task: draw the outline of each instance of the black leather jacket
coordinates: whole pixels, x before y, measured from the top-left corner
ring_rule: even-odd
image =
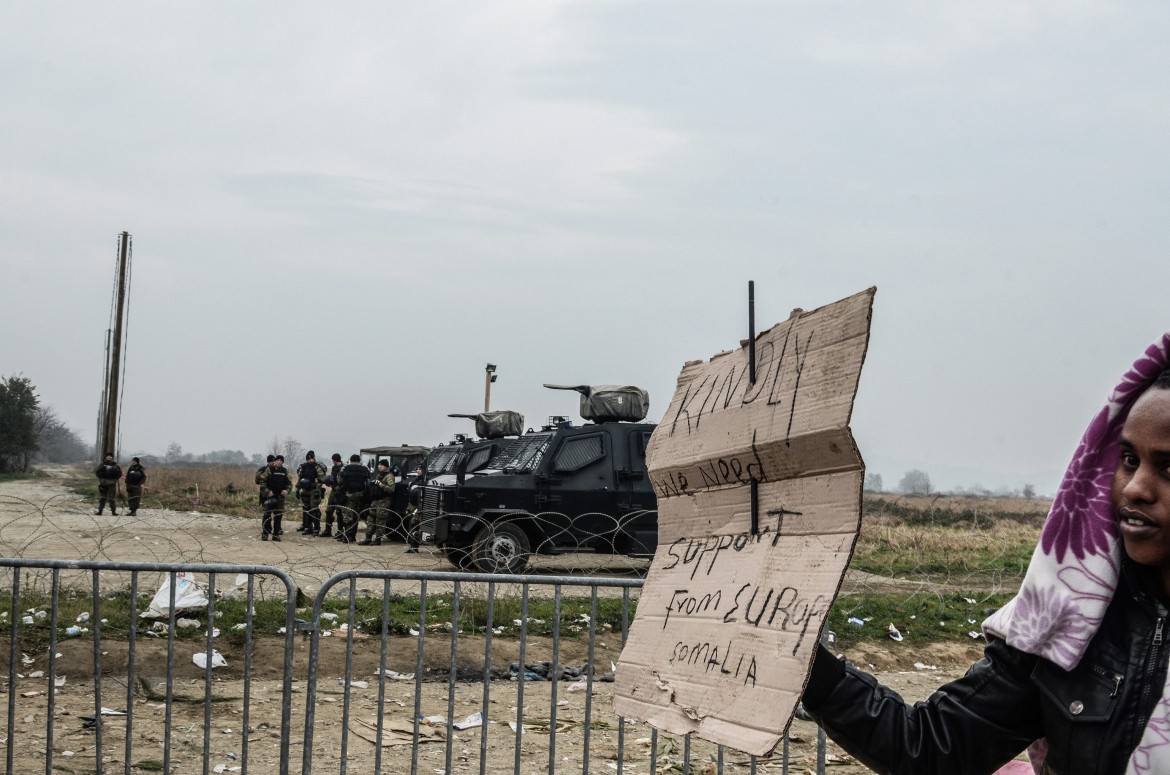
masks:
[[[1059,775],[1122,773],[1166,684],[1169,631],[1164,632],[1168,611],[1155,570],[1126,561],[1120,583],[1101,626],[1079,665],[1068,673],[1044,659],[1024,653],[995,638],[987,645],[983,657],[964,677],[940,687],[928,700],[908,706],[897,693],[878,684],[871,676],[819,649],[802,702],[833,740],[878,773],[992,773],[1038,738],[1048,738],[1048,751],[1044,772]]]

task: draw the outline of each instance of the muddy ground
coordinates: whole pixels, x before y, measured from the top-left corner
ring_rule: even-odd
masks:
[[[214,670],[213,702],[205,703],[203,673],[190,659],[200,646],[179,641],[174,646],[174,684],[167,704],[168,640],[140,639],[134,659],[139,679],[128,697],[126,642],[105,638],[97,647],[102,667],[100,706],[132,712],[133,746],[127,757],[125,716],[104,716],[101,755],[107,767],[121,772],[129,760],[133,772],[161,772],[166,739],[170,741],[169,768],[174,773],[203,772],[204,734],[208,734],[209,768],[232,772],[246,756],[250,772],[278,772],[284,642],[277,638],[257,639],[246,681],[243,648],[216,641],[228,665]],[[353,568],[452,569],[435,553],[406,554],[403,544],[353,548],[328,539],[300,537],[290,519],[282,543],[260,542],[255,519],[141,508],[137,516],[99,517],[57,478],[0,483],[0,552],[6,557],[272,565],[286,570],[310,598],[330,575]],[[569,690],[570,682],[491,680],[484,743],[480,727],[457,732],[450,742],[451,773],[479,772],[482,742],[489,772],[512,772],[517,738],[509,724],[521,719],[521,773],[550,772],[550,756],[559,772],[615,772],[619,731],[612,710],[613,683],[594,682],[591,693]],[[47,749],[58,772],[93,772],[99,740],[82,718],[95,715],[94,641],[84,636],[59,642],[54,672],[67,680],[50,696],[48,653],[27,654],[15,687],[12,750],[0,749],[14,760],[14,772],[45,771]],[[312,762],[313,772],[340,772],[342,733],[348,719],[345,758],[349,772],[373,772],[378,754],[369,723],[377,718],[381,645],[378,638],[358,638],[351,652],[341,636],[320,639]],[[449,691],[450,640],[443,634],[424,639],[424,682],[386,680],[382,707],[385,726],[410,728],[417,701],[420,714],[461,719],[484,708],[483,680],[460,681]],[[912,652],[878,640],[852,648],[847,656],[911,700],[923,699],[939,684],[962,673],[979,654],[977,646],[944,644]],[[310,641],[299,634],[294,639],[291,704],[292,772],[302,771]],[[625,558],[574,556],[537,560],[534,575],[583,574],[638,578],[646,564]],[[384,771],[408,771],[416,754],[420,773],[444,773],[449,747],[438,726],[433,743],[383,746],[380,765]],[[623,772],[650,773],[649,726],[629,723],[624,737]],[[792,771],[809,771],[815,760],[816,727],[809,722],[794,721],[790,763]],[[416,637],[390,639],[385,667],[400,674],[414,674],[418,656]],[[483,663],[483,637],[461,636],[456,660],[472,670]],[[681,771],[683,741],[659,740],[658,772]],[[493,640],[493,670],[504,672],[519,655],[515,638],[500,637]],[[561,665],[584,666],[587,656],[584,640],[562,639],[558,651]],[[618,638],[601,636],[594,657],[598,675],[619,659]],[[691,752],[692,772],[714,772],[714,748],[696,740]],[[830,743],[831,773],[869,773]],[[552,659],[549,638],[529,638],[526,662]],[[727,751],[724,770],[747,772],[748,757]],[[781,751],[759,765],[765,771],[781,771]],[[351,680],[368,686],[340,686],[349,659]],[[7,674],[9,644],[0,643],[0,660]],[[2,723],[8,723],[7,695],[0,695]],[[558,732],[551,755],[548,727],[555,723]],[[358,587],[381,594],[381,581]],[[204,725],[206,708],[211,708],[211,725]],[[52,712],[51,742],[46,717]]]

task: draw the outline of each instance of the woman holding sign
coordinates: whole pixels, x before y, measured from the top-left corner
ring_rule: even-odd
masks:
[[[1170,331],[1134,364],[1089,426],[1066,473],[1018,595],[983,623],[988,642],[984,655],[963,678],[942,686],[928,700],[911,706],[867,674],[819,649],[803,698],[804,706],[836,742],[876,771],[896,773],[991,773],[1027,748],[1037,772],[1067,775],[1078,773],[1170,773],[1170,688],[1167,667],[1170,655],[1170,409]]]

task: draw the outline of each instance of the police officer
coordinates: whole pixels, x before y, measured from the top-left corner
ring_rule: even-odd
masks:
[[[327,475],[325,481],[330,488],[325,516],[325,526],[317,535],[321,537],[331,537],[333,524],[336,518],[340,527],[341,512],[345,505],[345,498],[340,479],[340,472],[343,467],[341,455],[333,452],[331,469]]]
[[[132,462],[125,475],[126,488],[128,499],[129,516],[135,516],[139,506],[142,494],[147,477],[145,470],[138,457],[133,457]]]
[[[359,454],[351,454],[349,463],[343,467],[340,473],[342,488],[346,495],[346,508],[341,512],[337,540],[352,543],[356,542],[356,536],[359,518],[365,502],[367,488],[370,472],[361,463]]]
[[[94,470],[98,480],[99,506],[94,514],[101,515],[107,502],[109,502],[111,515],[117,515],[116,506],[117,485],[123,474],[120,466],[116,463],[112,452],[107,452],[102,463]]]
[[[276,455],[273,462],[273,467],[267,473],[265,477],[265,486],[266,498],[264,502],[264,509],[261,540],[266,541],[270,539],[274,541],[281,541],[281,525],[284,507],[284,499],[292,487],[292,482],[284,465],[283,455]]]
[[[380,459],[377,464],[377,472],[369,485],[371,500],[368,513],[366,537],[358,545],[381,545],[387,532],[392,506],[392,499],[396,482],[395,472],[391,470],[388,459]]]
[[[310,450],[306,454],[305,461],[298,469],[298,478],[296,487],[299,494],[302,507],[302,523],[297,532],[307,535],[315,535],[320,529],[320,504],[323,493],[323,481],[327,471],[324,466],[316,461],[314,451]]]

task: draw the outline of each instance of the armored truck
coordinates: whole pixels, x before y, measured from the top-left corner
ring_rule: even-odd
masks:
[[[564,417],[554,417],[539,430],[530,430],[508,444],[483,469],[452,484],[425,484],[420,499],[420,527],[423,540],[438,546],[450,562],[460,568],[503,573],[522,572],[532,554],[595,552],[639,556],[652,556],[658,542],[656,501],[645,466],[645,451],[655,424],[642,422],[648,410],[647,392],[632,386],[545,386],[550,388],[574,390],[581,394],[581,413],[587,424],[575,425]]]
[[[454,418],[474,419],[477,438],[472,439],[458,433],[450,444],[441,444],[431,450],[425,461],[425,483],[453,485],[460,476],[471,475],[487,468],[488,464],[515,438],[524,433],[524,416],[511,410],[474,414],[448,414]]]

